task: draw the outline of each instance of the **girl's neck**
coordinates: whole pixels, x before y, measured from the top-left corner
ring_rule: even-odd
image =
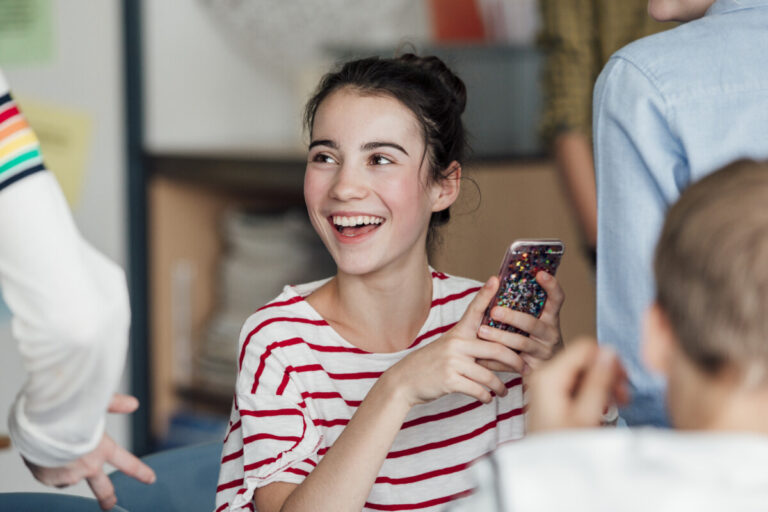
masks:
[[[422,259],[398,265],[394,264],[372,273],[363,275],[352,275],[339,272],[335,278],[309,296],[307,300],[346,340],[364,350],[372,352],[393,352],[406,349],[417,335],[429,313],[432,295],[432,280],[425,253]]]

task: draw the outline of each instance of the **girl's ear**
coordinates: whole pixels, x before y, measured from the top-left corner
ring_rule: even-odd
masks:
[[[645,362],[651,370],[668,377],[671,367],[675,349],[678,342],[666,313],[655,301],[645,313],[643,329],[643,345],[642,349]]]
[[[432,211],[435,212],[444,210],[449,207],[455,202],[459,195],[462,170],[461,165],[456,161],[452,161],[443,173],[443,178],[433,185],[433,198]]]

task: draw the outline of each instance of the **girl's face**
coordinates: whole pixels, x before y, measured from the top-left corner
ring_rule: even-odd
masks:
[[[315,116],[304,182],[304,194],[310,220],[337,264],[339,272],[361,276],[385,268],[424,260],[426,252],[426,237],[431,213],[449,207],[458,193],[458,180],[443,180],[439,183],[430,183],[424,140],[418,121],[409,109],[393,97],[377,95],[362,95],[347,87],[334,92],[320,104]]]

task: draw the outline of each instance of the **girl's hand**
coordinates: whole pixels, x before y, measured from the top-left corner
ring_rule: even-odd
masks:
[[[543,362],[549,359],[563,346],[560,328],[559,314],[565,298],[564,292],[555,278],[546,272],[540,271],[536,276],[537,281],[547,293],[547,299],[541,314],[540,318],[504,307],[495,306],[491,311],[491,317],[495,320],[518,328],[528,333],[529,337],[484,325],[479,327],[478,336],[484,340],[493,341],[518,351],[527,366],[534,369],[540,367]],[[484,366],[497,371],[511,370],[490,362],[483,362]],[[528,371],[525,367],[524,374]]]
[[[405,357],[382,375],[401,391],[409,406],[430,401],[450,393],[459,392],[486,403],[493,399],[492,392],[500,396],[507,395],[507,388],[495,373],[477,361],[488,361],[519,372],[524,368],[524,362],[520,355],[501,344],[488,342],[478,338],[477,333],[485,311],[498,287],[498,278],[492,277],[485,284],[472,301],[459,322],[439,339]]]

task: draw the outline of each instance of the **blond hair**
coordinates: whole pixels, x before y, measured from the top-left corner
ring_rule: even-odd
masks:
[[[762,376],[768,366],[768,162],[741,160],[725,167],[689,187],[669,211],[656,249],[655,266],[657,302],[667,314],[686,355],[706,372],[713,373],[730,365],[748,374],[754,374],[757,368]]]

